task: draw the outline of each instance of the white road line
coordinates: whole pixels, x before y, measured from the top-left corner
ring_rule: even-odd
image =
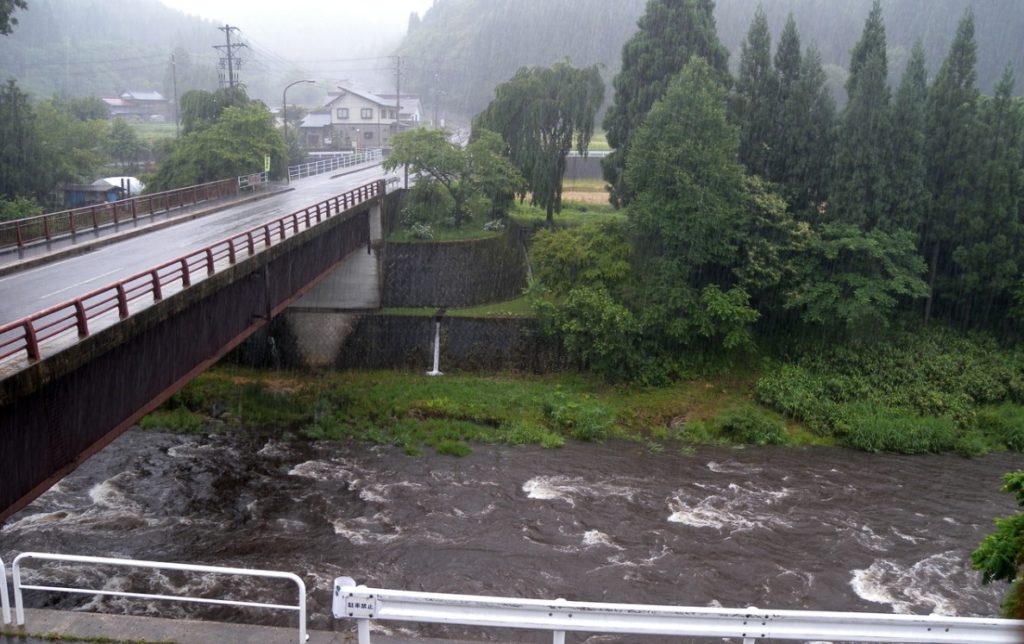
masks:
[[[120,272],[120,269],[116,269],[111,271],[101,274],[87,280],[82,281],[53,292],[41,296],[37,299],[44,299],[78,287],[89,283],[110,275]]]

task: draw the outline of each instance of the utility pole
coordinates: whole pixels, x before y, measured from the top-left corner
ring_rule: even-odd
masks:
[[[176,129],[176,138],[180,138],[180,118],[179,114],[180,108],[178,98],[178,93],[176,71],[176,64],[175,55],[172,51],[171,57],[172,71],[172,81],[174,97],[174,114]]]
[[[236,85],[235,70],[240,69],[242,65],[242,61],[236,53],[238,49],[248,46],[243,43],[231,43],[231,34],[238,31],[238,28],[226,24],[222,27],[217,28],[225,33],[226,45],[215,45],[214,48],[223,52],[220,62],[221,69],[227,68],[227,76],[226,83],[223,75],[221,75],[221,85],[233,89]]]

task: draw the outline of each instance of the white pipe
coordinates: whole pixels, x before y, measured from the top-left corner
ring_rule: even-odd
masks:
[[[444,374],[439,370],[440,348],[440,320],[438,319],[435,325],[435,333],[433,359],[433,369],[427,372],[427,376],[438,376]]]

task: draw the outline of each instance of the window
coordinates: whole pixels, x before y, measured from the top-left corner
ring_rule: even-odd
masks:
[[[371,131],[367,131],[365,132],[364,133],[364,139],[368,140],[372,140],[374,138],[373,136],[373,132]]]
[[[361,119],[368,120],[373,118],[373,108],[361,108]]]
[[[349,120],[349,108],[337,108],[337,118],[340,120]]]

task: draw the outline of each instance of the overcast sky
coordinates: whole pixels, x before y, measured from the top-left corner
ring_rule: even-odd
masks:
[[[344,77],[346,68],[360,65],[334,62],[345,59],[389,53],[405,33],[411,11],[417,11],[422,16],[435,0],[292,0],[278,1],[258,0],[160,0],[167,6],[193,15],[238,27],[245,38],[256,46],[268,49],[282,57],[308,67],[333,67],[334,76]]]

